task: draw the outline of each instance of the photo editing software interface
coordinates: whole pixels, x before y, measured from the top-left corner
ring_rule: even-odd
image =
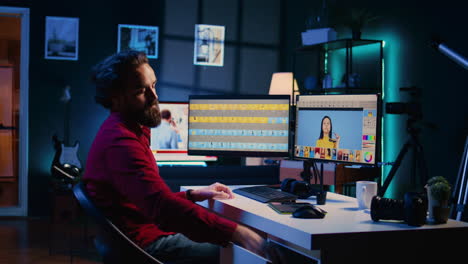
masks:
[[[380,135],[379,127],[380,117],[380,96],[377,94],[354,94],[350,95],[299,95],[297,98],[294,149],[294,158],[327,160],[339,162],[373,165],[380,161],[379,151]]]
[[[231,96],[197,95],[189,97],[189,120],[188,153],[202,155],[272,157],[288,157],[290,152],[289,139],[290,113],[290,95],[255,95]]]
[[[151,135],[150,148],[152,151],[158,164],[162,164],[162,162],[166,162],[197,161],[217,161],[217,156],[206,156],[188,155],[187,145],[188,139],[188,111],[189,106],[188,102],[160,102],[159,105],[162,117],[161,124],[157,127],[151,129]]]

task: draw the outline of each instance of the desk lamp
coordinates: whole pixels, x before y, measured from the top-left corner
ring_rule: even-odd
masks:
[[[276,72],[278,73],[273,73],[270,85],[269,94],[272,95],[290,95],[291,97],[291,105],[292,103],[295,95],[300,93],[299,92],[297,82],[295,78],[293,78],[293,73],[291,72]]]

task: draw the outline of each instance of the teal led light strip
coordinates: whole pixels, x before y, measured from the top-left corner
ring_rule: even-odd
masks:
[[[401,63],[399,58],[400,50],[400,42],[395,34],[396,33],[389,33],[379,37],[386,40],[383,43],[385,59],[382,64],[382,88],[382,95],[383,107],[382,111],[384,112],[386,102],[398,102],[400,99],[399,86],[400,88],[400,65]],[[399,135],[399,131],[404,131],[404,128],[399,120],[398,115],[388,115],[384,114],[382,118],[382,162],[394,162],[400,150],[401,144],[401,139]],[[397,177],[395,177],[386,192],[385,197],[395,198],[397,192],[397,188],[394,183]],[[382,167],[382,182],[384,182],[391,169],[390,165]]]
[[[325,75],[328,74],[328,51],[325,52],[324,65],[324,73]]]

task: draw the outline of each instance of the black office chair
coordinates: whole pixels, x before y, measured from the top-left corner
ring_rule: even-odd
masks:
[[[106,218],[90,199],[86,191],[85,186],[81,181],[73,187],[73,193],[77,200],[88,216],[92,218],[97,225],[97,234],[94,240],[95,247],[103,259],[103,263],[122,264],[132,263],[145,264],[162,264],[162,263],[150,255],[131,240],[114,225],[110,220]]]

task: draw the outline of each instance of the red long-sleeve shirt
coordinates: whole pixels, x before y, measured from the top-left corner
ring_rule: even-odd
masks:
[[[104,214],[127,234],[131,239],[144,248],[159,237],[175,233],[181,233],[193,240],[199,242],[210,242],[215,244],[224,245],[231,239],[237,224],[233,222],[220,217],[187,200],[184,192],[173,193],[160,176],[156,162],[149,146],[150,130],[135,123],[130,124],[122,121],[120,114],[112,112],[100,128],[90,149],[83,178],[90,196],[99,208],[103,210]]]

